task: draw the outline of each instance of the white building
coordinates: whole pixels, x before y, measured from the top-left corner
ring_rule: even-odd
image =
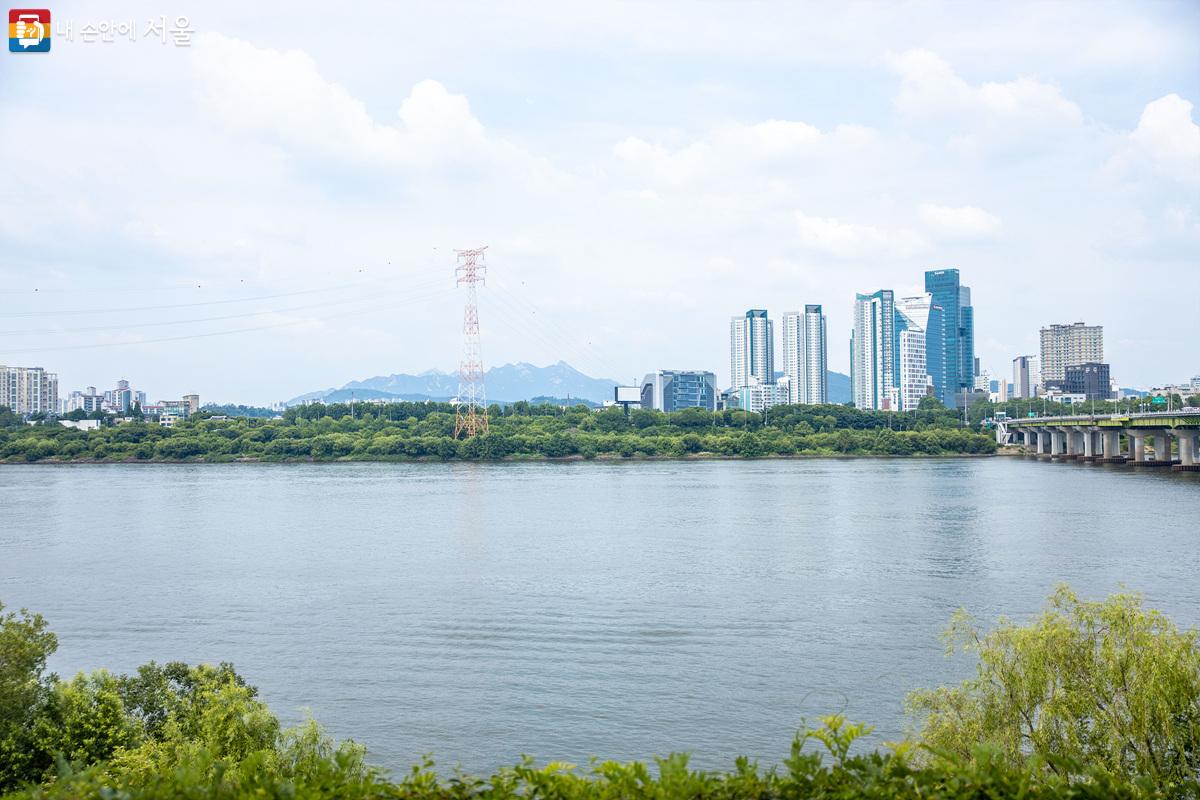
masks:
[[[64,412],[69,412],[80,410],[90,414],[102,409],[104,402],[104,394],[97,392],[96,387],[89,386],[83,392],[76,390],[71,392],[64,402]]]
[[[861,409],[892,409],[897,387],[894,338],[895,316],[894,294],[892,290],[881,290],[870,295],[856,294],[853,318],[854,324],[851,341],[851,387],[854,404]]]
[[[773,406],[787,404],[789,391],[788,381],[777,384],[766,384],[754,383],[750,385],[738,387],[730,391],[727,398],[726,408],[739,408],[747,411],[762,412]]]
[[[100,426],[100,421],[95,419],[86,419],[84,420],[59,420],[60,424],[65,427],[81,430],[97,430]]]
[[[1072,324],[1053,324],[1048,327],[1043,327],[1040,332],[1041,361],[1041,376],[1040,387],[1044,390],[1049,382],[1062,382],[1065,378],[1066,367],[1089,363],[1104,363],[1103,346],[1103,326],[1089,326],[1082,322]]]
[[[42,367],[20,367],[0,365],[0,406],[5,406],[17,414],[26,415],[42,413],[55,415],[58,411],[58,374],[46,372]]]
[[[1029,399],[1036,396],[1040,385],[1040,377],[1037,356],[1023,355],[1014,358],[1012,367],[1013,373],[1012,387],[1013,391],[1012,395],[1014,399]]]
[[[750,309],[741,317],[731,317],[731,387],[736,388],[753,384],[774,384],[774,337],[773,322],[768,318],[766,309]]]
[[[927,335],[933,303],[931,294],[927,293],[919,296],[903,298],[896,302],[896,316],[898,369],[895,394],[899,410],[911,411],[917,409],[922,398],[932,393],[933,381],[928,369],[927,358]]]
[[[783,315],[782,337],[783,372],[788,381],[788,402],[794,404],[822,404],[827,402],[827,355],[826,320],[820,305],[805,305],[804,312],[788,312]]]

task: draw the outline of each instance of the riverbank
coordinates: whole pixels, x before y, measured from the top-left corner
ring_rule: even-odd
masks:
[[[495,459],[488,459],[487,463],[506,464],[553,463],[650,463],[728,461],[809,460],[937,460],[971,458],[991,458],[1001,455],[1022,455],[1009,452],[985,453],[949,453],[900,455],[890,454],[850,454],[830,452],[831,453],[771,454],[756,456],[726,455],[711,453],[696,453],[677,456],[641,455],[625,456],[606,454],[591,456],[574,455],[564,456],[516,455]],[[421,464],[442,464],[454,461],[435,457],[418,457],[396,456],[320,458],[314,457],[275,458],[219,456],[211,457],[200,456],[191,459],[129,458],[121,460],[107,459],[46,459],[32,462],[21,460],[0,460],[0,468],[7,466],[137,465],[258,464],[349,464],[372,463]]]
[[[760,414],[734,410],[714,413],[695,408],[668,414],[640,409],[627,416],[619,409],[595,410],[549,406],[508,407],[491,416],[486,434],[467,439],[457,437],[454,408],[446,404],[400,403],[363,409],[334,406],[307,406],[288,410],[282,419],[210,418],[203,414],[168,427],[147,421],[128,421],[84,431],[49,423],[0,428],[0,463],[140,463],[268,461],[491,461],[542,459],[758,458],[808,456],[941,456],[993,454],[997,445],[989,432],[966,428],[946,409],[907,413],[865,411],[845,406],[779,406]]]

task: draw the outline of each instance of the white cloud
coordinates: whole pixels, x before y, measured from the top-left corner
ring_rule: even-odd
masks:
[[[813,216],[797,211],[795,217],[799,244],[804,248],[840,258],[849,259],[869,257],[908,257],[924,249],[927,243],[918,235],[905,229],[889,230],[869,225],[846,222],[835,218]]]
[[[1130,142],[1139,153],[1158,165],[1183,178],[1200,179],[1200,127],[1192,119],[1193,104],[1173,93],[1147,104],[1141,114],[1137,128],[1130,134]]]
[[[918,211],[919,219],[927,228],[936,234],[949,239],[983,239],[995,236],[1001,228],[1000,218],[980,208],[972,206],[953,207],[930,204],[920,204]]]
[[[441,82],[426,79],[415,84],[400,106],[395,124],[376,122],[363,103],[342,86],[323,77],[311,56],[301,50],[278,51],[212,32],[199,36],[193,59],[200,97],[207,110],[229,128],[266,134],[296,157],[331,161],[373,169],[390,168],[425,170],[450,168],[458,173],[497,170],[522,177],[526,182],[554,180],[548,162],[533,158],[510,143],[489,136],[482,123],[473,115],[466,97],[449,92]]]
[[[1082,113],[1077,105],[1064,97],[1056,86],[1025,77],[1002,83],[986,82],[974,87],[957,74],[949,63],[933,52],[926,50],[909,50],[892,59],[891,66],[903,79],[895,103],[900,112],[913,116],[957,114],[982,116],[987,124],[1025,122],[1077,125],[1082,121]]]
[[[1052,298],[1066,298],[1121,338],[1121,327],[1160,330],[1154,349],[1113,348],[1114,370],[1131,383],[1155,380],[1189,357],[1195,326],[1197,194],[1181,176],[1197,176],[1194,111],[1186,102],[1158,87],[1195,99],[1193,14],[1065,3],[986,7],[948,2],[880,8],[870,17],[832,5],[821,11],[784,3],[696,8],[668,1],[650,9],[608,5],[572,17],[535,5],[472,13],[379,5],[359,47],[346,50],[310,19],[263,8],[271,30],[248,24],[243,7],[212,6],[202,28],[241,36],[204,35],[189,49],[69,48],[6,87],[11,101],[0,108],[0,152],[57,154],[33,172],[13,158],[0,165],[0,250],[21,255],[0,263],[0,277],[17,289],[51,280],[78,291],[111,287],[117,294],[96,303],[131,305],[120,293],[177,285],[219,294],[284,285],[307,289],[369,279],[389,288],[447,278],[447,248],[490,243],[497,294],[485,316],[488,361],[577,359],[523,330],[533,315],[507,321],[499,301],[500,281],[609,355],[622,375],[672,363],[719,369],[727,357],[726,316],[747,307],[826,304],[831,341],[847,332],[852,293],[885,285],[902,291],[932,265],[957,265],[977,295],[983,363],[994,367],[1043,323]],[[447,367],[458,359],[461,298],[448,296],[325,326],[157,346],[130,360],[121,351],[51,354],[66,385],[136,369],[138,380],[166,392],[196,388],[232,399],[268,399],[377,372]],[[1079,263],[1103,277],[1157,268],[1182,289],[1152,306],[1074,292],[1062,263]],[[197,370],[193,364],[234,357],[248,364],[239,372]],[[1046,298],[1031,303],[1020,291],[1033,275]],[[652,328],[682,325],[696,335],[662,338]],[[845,348],[830,348],[830,367],[845,370]],[[890,72],[878,55],[901,51]],[[633,82],[596,79],[606,74],[640,76]],[[1124,169],[1100,172],[1120,152]],[[554,43],[572,41],[570,59]]]
[[[642,176],[653,181],[680,183],[717,179],[728,180],[731,176],[741,182],[762,170],[773,169],[790,161],[801,161],[867,152],[878,143],[879,137],[875,129],[855,124],[840,124],[825,132],[802,121],[772,119],[752,124],[725,124],[711,128],[704,137],[673,149],[660,144],[653,144],[639,137],[628,137],[613,147],[613,152],[622,163],[637,170]]]

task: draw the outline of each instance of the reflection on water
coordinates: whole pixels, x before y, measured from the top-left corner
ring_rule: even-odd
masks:
[[[902,696],[913,687],[958,679],[971,664],[946,660],[936,635],[960,604],[983,619],[1030,614],[1060,580],[1094,597],[1127,584],[1187,626],[1200,622],[1200,533],[1195,524],[1200,476],[998,458],[931,460],[821,460],[489,465],[304,465],[0,467],[0,600],[44,612],[61,639],[52,667],[62,674],[102,666],[128,671],[147,659],[232,660],[286,719],[297,720],[305,706],[336,733],[368,744],[374,760],[399,769],[428,752],[442,762],[484,770],[526,754],[584,762],[588,754],[627,759],[689,749],[701,767],[728,766],[739,752],[777,762],[801,719],[836,710],[878,724],[880,740],[902,735]]]

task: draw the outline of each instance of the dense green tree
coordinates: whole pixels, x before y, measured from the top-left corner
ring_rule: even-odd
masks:
[[[24,611],[4,613],[4,604],[0,601],[0,792],[15,787],[21,781],[45,769],[50,763],[37,760],[34,744],[34,729],[49,700],[50,686],[45,673],[47,658],[57,650],[57,638],[49,631],[44,617]]]
[[[1095,765],[1115,775],[1148,775],[1156,785],[1194,786],[1200,778],[1200,655],[1196,630],[1181,632],[1160,612],[1144,609],[1139,595],[1119,594],[1100,602],[1084,602],[1064,586],[1052,596],[1045,611],[1025,627],[1003,619],[992,632],[981,632],[962,610],[947,630],[947,642],[978,655],[977,675],[958,686],[915,692],[908,698],[911,709],[923,718],[920,737],[927,746],[970,759],[974,745],[983,743],[993,747],[1014,765],[1036,756],[1056,772],[1066,769],[1059,762]]]

